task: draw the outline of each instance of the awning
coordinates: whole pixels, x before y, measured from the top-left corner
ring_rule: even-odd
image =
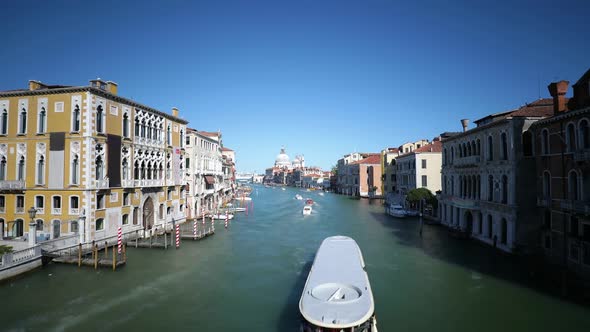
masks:
[[[204,176],[206,184],[210,185],[214,185],[215,184],[215,180],[213,176],[207,176],[209,175],[205,176]]]

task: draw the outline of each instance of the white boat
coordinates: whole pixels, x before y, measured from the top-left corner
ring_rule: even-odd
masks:
[[[324,196],[324,193],[322,192],[317,193],[321,196]]]
[[[253,199],[251,198],[246,196],[242,196],[240,197],[236,197],[235,200],[240,201],[250,201]]]
[[[311,215],[312,211],[312,207],[310,205],[306,205],[305,207],[304,205],[303,212],[302,210],[303,215]]]
[[[236,207],[231,207],[229,208],[223,209],[220,211],[224,213],[229,212],[231,214],[239,212],[245,212],[246,210],[246,208]]]
[[[207,217],[217,220],[230,220],[234,218],[234,215],[232,214],[224,214],[218,213],[220,214],[212,214]]]
[[[284,191],[287,190],[283,187],[284,188],[280,188]]]
[[[405,218],[407,215],[407,213],[405,209],[400,205],[395,205],[391,204],[387,210],[387,212],[388,214],[394,217],[401,218]]]
[[[356,242],[351,238],[344,236],[333,236],[325,239],[318,250],[306,282],[299,304],[299,310],[304,320],[300,330],[304,332],[328,331],[342,331],[377,332],[376,321],[374,313],[374,301],[372,292],[361,251]]]
[[[303,197],[301,195],[297,194],[296,193],[295,198],[298,200],[303,200]]]

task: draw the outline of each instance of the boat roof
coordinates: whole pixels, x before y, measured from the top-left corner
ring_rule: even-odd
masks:
[[[300,312],[307,321],[317,326],[329,328],[348,328],[362,324],[372,316],[374,311],[374,301],[367,274],[364,269],[364,263],[360,249],[357,244],[352,238],[344,236],[334,236],[324,239],[317,253],[303,291],[299,304]]]

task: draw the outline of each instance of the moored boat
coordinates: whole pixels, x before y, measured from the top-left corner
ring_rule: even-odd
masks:
[[[234,218],[234,216],[233,214],[229,214],[225,213],[223,214],[220,213],[216,214],[212,214],[207,217],[217,220],[230,220]]]
[[[252,199],[251,197],[243,196],[241,197],[236,197],[235,200],[240,201],[251,201]]]
[[[312,207],[308,205],[306,205],[305,207],[304,205],[303,212],[302,210],[303,215],[311,215],[312,211]]]
[[[364,269],[364,262],[361,251],[357,244],[352,238],[344,236],[334,236],[324,239],[318,250],[306,282],[299,304],[300,312],[303,318],[300,331],[306,332],[329,331],[342,331],[377,332],[376,321],[374,311],[374,300],[367,273]]]
[[[321,196],[324,196],[324,193],[322,192],[317,193]]]
[[[296,193],[295,198],[298,200],[303,200],[303,197],[301,195],[297,194]]]
[[[308,198],[305,203],[308,205],[313,205],[314,203],[314,201],[313,200]]]
[[[391,204],[387,209],[387,213],[392,216],[398,218],[405,218],[407,215],[407,213],[404,208],[400,205],[395,205]]]

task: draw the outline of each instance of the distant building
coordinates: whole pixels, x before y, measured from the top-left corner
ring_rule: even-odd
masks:
[[[409,150],[410,152],[402,154],[395,158],[397,186],[397,193],[404,196],[410,190],[418,188],[428,188],[433,194],[441,189],[441,178],[440,174],[441,168],[442,143],[437,140],[425,145],[420,144],[421,147]]]

